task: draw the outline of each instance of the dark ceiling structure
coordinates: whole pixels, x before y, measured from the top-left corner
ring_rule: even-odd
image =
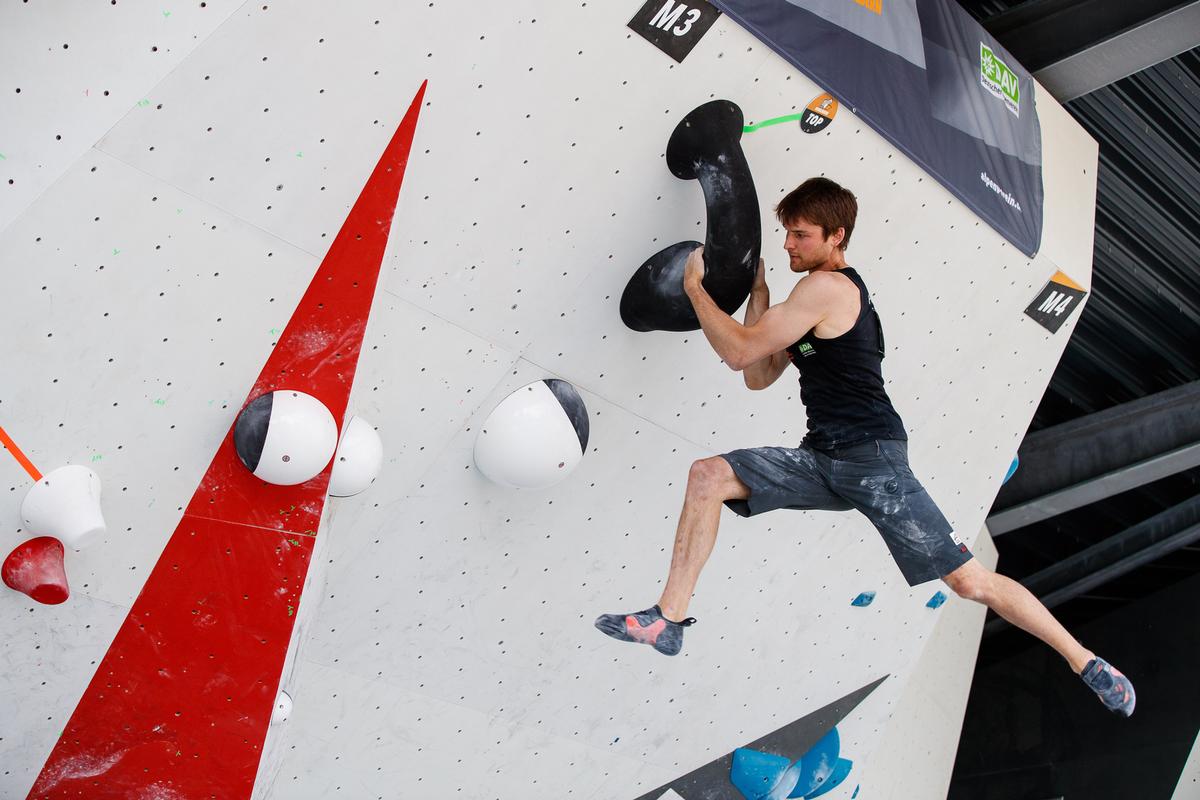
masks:
[[[1068,625],[1084,623],[1200,572],[1200,48],[1200,2],[1092,0],[958,1],[1015,56],[1100,144],[1093,272],[1090,297],[1018,454],[1021,466],[1000,492],[988,519],[1004,573],[1024,583]],[[1031,641],[993,616],[987,626],[980,662],[1003,657]]]
[[[958,0],[1100,144],[1091,295],[1019,449],[1019,469],[1000,490],[987,524],[999,553],[999,572],[1020,581],[1087,645],[1125,667],[1138,687],[1138,710],[1129,721],[1105,713],[1049,648],[988,613],[948,797],[952,800],[1039,800],[1076,797],[1180,800],[1177,784],[1200,727],[1200,690],[1188,693],[1200,647],[1200,288],[1200,1],[1162,0]]]

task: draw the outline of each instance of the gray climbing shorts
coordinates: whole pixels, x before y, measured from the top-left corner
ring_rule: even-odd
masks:
[[[721,455],[750,490],[750,498],[724,502],[731,510],[745,518],[778,509],[846,511],[857,508],[876,527],[910,586],[947,575],[971,559],[972,555],[909,468],[905,440],[875,440],[823,452],[803,445],[799,448],[765,447],[735,450]]]

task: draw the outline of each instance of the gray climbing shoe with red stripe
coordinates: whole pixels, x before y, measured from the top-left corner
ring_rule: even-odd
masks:
[[[1132,683],[1117,669],[1099,657],[1090,660],[1080,675],[1081,679],[1095,692],[1102,702],[1110,711],[1129,717],[1134,711],[1136,700],[1135,692]]]
[[[657,605],[650,609],[627,614],[603,614],[595,620],[595,627],[610,637],[623,641],[647,644],[664,655],[673,656],[681,651],[684,629],[697,621],[690,617],[679,622],[674,622],[663,617],[660,609]]]

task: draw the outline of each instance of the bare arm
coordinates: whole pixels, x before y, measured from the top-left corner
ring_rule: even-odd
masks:
[[[788,361],[786,352],[780,351],[744,367],[743,376],[746,386],[752,390],[762,390],[774,383],[786,368]],[[749,298],[744,319],[744,323],[747,328],[753,326],[770,306],[769,289],[765,281],[765,263],[760,258],[758,271]]]
[[[703,266],[700,247],[689,257],[685,272],[685,290],[695,310],[705,336],[720,358],[732,369],[740,372],[746,367],[783,350],[824,319],[830,302],[833,276],[816,273],[799,282],[784,303],[765,309],[753,326],[743,326],[719,308],[702,286]]]

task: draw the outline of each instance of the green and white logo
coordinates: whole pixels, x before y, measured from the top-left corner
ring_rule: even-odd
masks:
[[[815,349],[811,344],[804,342],[799,344],[798,350],[802,356],[807,356],[811,355],[815,353]]]
[[[1019,80],[1017,74],[985,44],[980,41],[980,73],[981,85],[994,96],[1003,100],[1008,109],[1019,118],[1020,98]]]

